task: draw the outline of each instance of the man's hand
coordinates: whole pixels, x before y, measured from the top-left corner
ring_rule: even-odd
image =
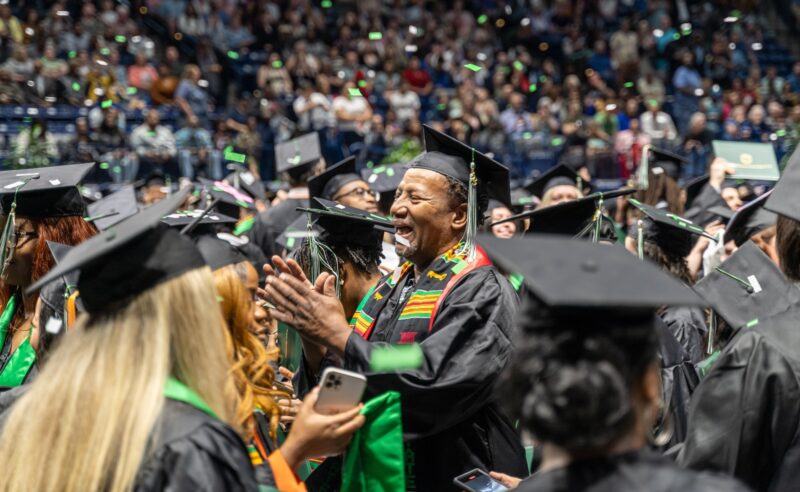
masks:
[[[343,308],[336,294],[336,279],[333,275],[326,273],[321,274],[313,287],[302,273],[302,268],[293,260],[283,261],[275,255],[273,263],[280,273],[269,267],[265,267],[267,279],[264,291],[265,297],[274,307],[270,310],[274,318],[293,327],[305,337],[314,342],[329,348],[342,357],[351,330],[345,317]]]
[[[499,482],[506,487],[510,489],[514,489],[518,487],[522,479],[498,472],[490,471],[489,474],[491,478]]]

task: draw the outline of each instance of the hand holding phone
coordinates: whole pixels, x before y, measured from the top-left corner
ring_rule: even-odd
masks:
[[[329,366],[323,373],[320,382],[320,392],[314,408],[317,412],[324,414],[335,414],[352,409],[360,403],[366,386],[366,377],[357,373]]]
[[[511,490],[491,477],[485,472],[476,468],[453,479],[455,485],[468,492],[505,492]]]

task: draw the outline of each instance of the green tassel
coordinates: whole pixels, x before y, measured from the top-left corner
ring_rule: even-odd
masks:
[[[308,243],[309,265],[309,280],[314,284],[321,273],[326,272],[333,274],[335,278],[336,292],[337,297],[341,296],[340,274],[338,266],[338,261],[336,256],[332,249],[319,240],[313,230],[313,224],[309,213],[309,218],[307,223],[308,237],[306,240]]]
[[[10,252],[9,243],[15,228],[15,215],[16,217],[17,196],[20,189],[33,179],[38,179],[38,174],[24,180],[23,184],[17,187],[14,193],[13,199],[2,234],[0,237],[0,273],[3,273],[7,267],[10,259]]]
[[[468,189],[468,214],[466,228],[462,246],[459,250],[459,254],[466,254],[466,262],[472,262],[476,257],[477,221],[477,187],[478,183],[475,168],[475,150],[472,148],[472,159],[470,163],[470,173]]]

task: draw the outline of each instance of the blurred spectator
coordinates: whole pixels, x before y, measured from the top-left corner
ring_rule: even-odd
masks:
[[[177,19],[177,31],[183,34],[194,37],[205,36],[208,32],[208,26],[204,17],[199,16],[192,2],[187,2],[185,9]]]
[[[689,117],[699,109],[699,100],[702,93],[702,80],[700,75],[694,66],[694,56],[691,51],[687,50],[681,54],[681,65],[675,72],[672,82],[675,89],[674,112],[678,130],[681,134],[685,133]]]
[[[623,84],[628,81],[633,81],[638,70],[639,54],[639,46],[637,34],[631,30],[630,20],[626,18],[621,20],[620,30],[612,35],[610,39],[611,61],[612,68],[616,71],[618,84]]]
[[[427,96],[432,92],[433,86],[431,78],[427,71],[421,67],[419,58],[416,56],[412,56],[407,67],[403,72],[402,78],[409,83],[412,90],[420,95]]]
[[[149,63],[144,52],[138,52],[135,57],[135,63],[128,68],[128,81],[129,85],[143,91],[149,91],[153,83],[159,79],[158,74],[154,66]]]
[[[800,93],[800,62],[795,62],[793,65],[792,72],[787,78],[786,82],[790,87],[792,92],[796,93]]]
[[[661,79],[657,77],[656,73],[652,70],[646,70],[643,76],[640,77],[637,82],[637,90],[644,101],[655,100],[660,106],[664,101],[666,90],[665,85]]]
[[[258,68],[257,79],[257,86],[270,98],[275,98],[288,97],[292,90],[293,86],[291,78],[287,69],[283,64],[278,53],[272,53],[262,66]]]
[[[152,109],[147,112],[145,122],[134,129],[131,135],[131,145],[139,160],[139,168],[137,174],[137,178],[150,175],[159,171],[173,178],[178,178],[176,162],[176,147],[174,134],[169,128],[160,124],[160,116],[157,110]]]
[[[100,162],[100,157],[95,142],[90,133],[90,129],[86,118],[78,118],[75,123],[76,128],[74,137],[65,143],[64,149],[61,153],[66,162]]]
[[[13,56],[3,63],[2,68],[9,73],[13,81],[20,83],[32,82],[32,80],[35,70],[34,62],[28,57],[28,53],[24,45],[16,45],[13,49]]]
[[[640,122],[636,117],[629,121],[629,128],[618,132],[614,141],[614,149],[618,156],[618,161],[620,168],[620,177],[626,179],[635,173],[641,158],[641,152],[643,147],[651,142],[651,137],[641,131]]]
[[[184,69],[183,77],[176,90],[174,95],[176,104],[180,109],[185,118],[196,116],[203,125],[208,125],[208,115],[210,103],[208,93],[201,85],[201,75],[199,67],[193,64],[187,64]]]
[[[4,68],[0,70],[0,104],[24,104],[26,100],[25,94],[21,88],[19,83],[13,80],[10,72]]]
[[[397,90],[393,90],[388,97],[391,109],[395,112],[399,123],[403,124],[408,121],[416,118],[421,106],[420,99],[417,93],[411,89],[411,85],[407,80],[403,80],[400,86]]]
[[[372,109],[364,96],[360,94],[359,90],[354,82],[348,81],[343,87],[343,92],[333,99],[332,107],[334,111],[336,119],[336,126],[342,138],[344,146],[348,148],[354,143],[362,141],[364,136],[369,129],[369,124],[372,117]]]
[[[500,113],[500,122],[505,133],[515,139],[521,138],[525,132],[530,132],[533,128],[533,123],[530,114],[526,111],[524,106],[525,100],[522,94],[516,92],[511,95],[509,102],[509,107]]]
[[[332,101],[325,95],[315,89],[314,85],[311,82],[305,81],[301,83],[301,91],[297,98],[293,101],[293,109],[298,119],[298,128],[303,132],[324,130],[330,126],[333,118],[332,109]]]
[[[687,154],[688,162],[688,171],[690,175],[696,176],[704,174],[711,154],[711,143],[714,138],[714,134],[707,127],[707,119],[704,113],[696,112],[690,118],[687,131],[682,144],[683,153]]]
[[[654,99],[650,99],[647,103],[647,111],[640,116],[642,131],[646,134],[650,136],[654,144],[661,146],[670,146],[670,143],[676,139],[678,135],[673,121],[670,115],[665,112],[661,111],[660,104]]]
[[[196,115],[189,115],[187,119],[186,125],[175,133],[175,147],[178,153],[181,175],[190,179],[196,176],[215,179],[222,179],[222,170],[217,156],[216,162],[212,162],[213,141],[210,132],[204,128],[200,127],[199,120]]]
[[[7,2],[3,4],[0,4],[0,40],[2,40],[3,44],[11,43],[16,44],[23,42],[23,27],[19,19],[12,15],[11,9]]]

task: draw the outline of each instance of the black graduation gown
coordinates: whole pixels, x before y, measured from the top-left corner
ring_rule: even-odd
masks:
[[[281,202],[275,206],[261,213],[255,218],[255,222],[251,230],[247,233],[252,242],[262,249],[267,258],[280,254],[280,248],[275,242],[278,237],[288,226],[303,213],[295,209],[298,207],[309,207],[309,199],[288,199]]]
[[[755,327],[740,329],[722,352],[695,392],[690,409],[687,437],[678,459],[679,464],[696,469],[718,470],[734,475],[757,490],[778,492],[800,490],[800,305],[795,305],[783,312],[759,321]]]
[[[508,281],[493,267],[475,269],[464,277],[445,299],[435,319],[431,333],[419,343],[424,353],[424,363],[420,369],[395,373],[369,374],[370,352],[378,344],[397,343],[401,338],[396,321],[405,304],[398,301],[405,285],[413,285],[413,275],[408,275],[394,290],[376,321],[369,342],[354,332],[348,340],[343,364],[345,369],[368,375],[367,398],[392,389],[401,393],[404,437],[413,454],[407,454],[407,490],[440,491],[457,490],[452,483],[453,478],[474,468],[499,471],[514,476],[526,476],[528,471],[523,448],[517,432],[506,417],[498,411],[492,392],[499,375],[508,363],[512,353],[511,332],[518,299]],[[309,375],[304,360],[295,380],[298,395],[310,389],[316,383],[316,375]]]
[[[726,202],[722,198],[719,192],[710,185],[706,183],[692,203],[690,208],[684,214],[685,218],[701,226],[710,222],[715,216],[707,211],[714,206],[726,206]]]
[[[708,331],[705,321],[703,309],[695,307],[682,307],[670,306],[660,313],[661,318],[667,326],[674,337],[686,351],[689,355],[692,362],[696,364],[706,358],[704,339]]]
[[[148,453],[136,477],[134,489],[138,491],[254,491],[258,490],[247,451],[239,436],[224,423],[187,404],[167,399],[161,416],[154,430],[152,452]]]
[[[746,486],[727,476],[681,469],[670,460],[649,450],[641,450],[610,457],[575,462],[566,467],[540,472],[523,481],[515,491],[522,492],[722,492],[743,492],[749,490]]]
[[[692,395],[699,383],[699,378],[694,365],[685,349],[677,342],[665,324],[662,322],[657,324],[660,340],[660,346],[662,386],[662,396],[665,406],[668,411],[672,433],[670,440],[666,447],[670,447],[683,441],[686,435],[689,407]]]

